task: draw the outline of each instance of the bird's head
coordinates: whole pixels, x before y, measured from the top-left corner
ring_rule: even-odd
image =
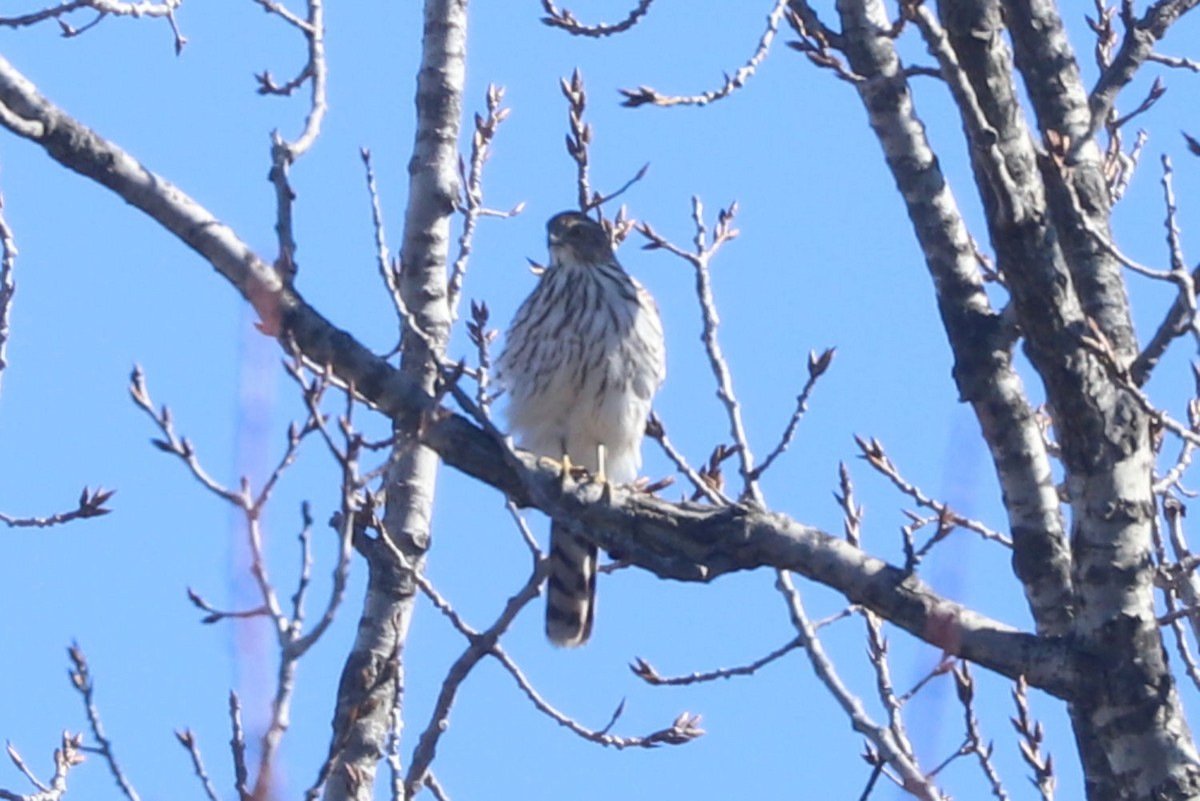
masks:
[[[566,211],[555,215],[547,223],[548,242],[551,264],[557,266],[576,264],[601,264],[613,261],[612,244],[606,231],[600,224],[578,211]]]

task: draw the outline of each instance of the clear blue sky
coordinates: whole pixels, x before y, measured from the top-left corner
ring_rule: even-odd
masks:
[[[122,762],[146,800],[201,797],[173,730],[194,729],[217,787],[232,798],[225,694],[238,687],[251,722],[262,719],[276,652],[257,626],[202,626],[184,591],[191,586],[221,608],[247,603],[236,518],[148,440],[155,432],[125,391],[131,365],[142,364],[155,401],[168,404],[212,475],[232,485],[243,471],[258,477],[279,455],[287,423],[303,414],[274,344],[254,331],[248,307],[204,262],[118,198],[53,164],[38,148],[0,134],[0,189],[20,250],[12,337],[0,404],[0,511],[29,516],[69,508],[83,485],[117,488],[111,516],[55,529],[0,532],[4,587],[0,609],[0,733],[45,777],[60,731],[85,728],[78,698],[66,680],[65,646],[77,639],[91,659],[99,705]],[[604,41],[574,39],[540,24],[538,3],[477,3],[471,12],[467,103],[479,110],[489,81],[505,86],[512,115],[499,132],[484,187],[489,206],[528,205],[518,219],[482,221],[464,297],[487,301],[500,328],[532,285],[525,258],[544,259],[544,220],[575,199],[574,168],[562,146],[567,114],[557,83],[578,65],[589,88],[595,186],[612,191],[648,161],[650,174],[625,196],[633,214],[683,245],[691,237],[689,196],[701,195],[711,214],[736,198],[742,234],[713,263],[723,337],[756,451],[768,451],[789,415],[809,348],[839,348],[791,451],[764,480],[771,507],[837,533],[837,462],[849,461],[866,514],[865,547],[896,562],[905,501],[855,457],[852,434],[878,437],[907,476],[960,511],[1003,528],[997,488],[969,409],[959,405],[925,267],[854,90],[781,44],[743,91],[706,109],[620,109],[616,89],[644,84],[683,94],[713,88],[751,53],[768,7],[703,14],[666,3],[630,33]],[[681,710],[702,714],[709,735],[684,747],[620,753],[585,743],[534,711],[504,672],[486,661],[464,686],[434,768],[453,799],[737,797],[857,798],[868,776],[860,740],[798,652],[748,678],[683,689],[645,687],[625,666],[640,655],[669,675],[746,663],[794,636],[770,573],[726,576],[711,586],[679,585],[627,570],[603,580],[594,642],[575,652],[554,651],[541,636],[541,603],[529,607],[506,644],[551,702],[595,728],[626,698],[616,733],[640,734],[668,725]],[[166,23],[111,19],[79,39],[63,40],[53,25],[0,34],[0,51],[54,101],[191,194],[268,258],[274,257],[274,197],[267,181],[269,132],[299,133],[306,101],[257,97],[252,75],[265,69],[284,80],[303,62],[302,43],[285,24],[242,1],[185,5],[178,19],[190,42],[177,59]],[[398,327],[378,277],[359,147],[373,150],[392,247],[401,240],[420,28],[418,4],[343,3],[327,9],[331,107],[321,139],[294,169],[300,291],[329,318],[381,352],[393,344]],[[486,625],[525,578],[529,559],[496,494],[443,469],[429,576],[473,624]],[[620,258],[658,296],[668,336],[669,377],[656,405],[674,442],[698,465],[728,432],[698,340],[699,317],[688,266],[660,252],[641,252],[632,238]],[[1147,264],[1164,266],[1158,154],[1174,156],[1186,249],[1200,225],[1200,161],[1185,155],[1179,129],[1200,135],[1200,78],[1176,72],[1165,97],[1142,121],[1153,137],[1115,226],[1122,249]],[[311,783],[328,746],[334,689],[354,628],[364,569],[356,559],[351,591],[338,623],[304,662],[281,772],[294,799]],[[921,567],[938,590],[1021,628],[1030,624],[1005,551],[960,531]],[[314,442],[288,476],[269,515],[271,566],[286,594],[295,573],[299,501],[308,498],[320,525],[339,502],[332,464]],[[406,755],[427,720],[434,692],[464,642],[428,604],[421,604],[408,647]],[[918,78],[918,106],[978,238],[985,239],[956,120],[942,85]],[[947,676],[911,705],[908,719],[924,768],[932,768],[959,745],[962,717]],[[979,672],[981,722],[1013,797],[1033,797],[1009,727],[1009,685]],[[822,632],[844,678],[882,721],[859,619]],[[1034,692],[1033,710],[1046,724],[1064,799],[1082,792],[1069,726],[1058,703]],[[1180,342],[1150,387],[1157,399],[1181,417],[1189,386],[1187,342]],[[892,671],[902,691],[938,660],[936,651],[892,631]],[[119,797],[96,760],[71,774],[72,798]],[[1140,335],[1147,336],[1172,298],[1169,289],[1135,285]],[[960,798],[984,795],[976,764],[964,758],[947,770],[943,786]],[[1194,18],[1169,36],[1163,52],[1199,57],[1200,25]],[[320,527],[315,604],[326,589],[334,536]],[[815,618],[841,608],[830,591],[800,582]],[[584,18],[618,18],[623,4],[597,1],[574,9]],[[1120,105],[1132,109],[1158,68],[1147,68]],[[645,473],[666,474],[668,462],[648,444]],[[0,786],[24,792],[23,779],[5,760]],[[1073,18],[1077,51],[1091,59],[1080,16]],[[451,355],[470,353],[459,331]],[[928,64],[916,41],[905,52]]]

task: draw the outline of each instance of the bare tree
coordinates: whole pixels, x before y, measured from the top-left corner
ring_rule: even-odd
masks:
[[[314,772],[308,798],[373,799],[377,770],[387,760],[393,798],[448,797],[432,766],[462,680],[482,661],[496,660],[536,708],[588,741],[621,748],[689,743],[704,732],[687,712],[655,732],[623,735],[584,726],[546,700],[503,646],[503,636],[546,578],[543,555],[518,510],[536,507],[617,557],[617,564],[679,581],[706,582],[736,570],[773,570],[795,638],[749,665],[671,678],[639,659],[632,670],[650,684],[686,684],[745,674],[799,650],[867,744],[866,798],[884,777],[920,799],[945,799],[940,770],[953,759],[972,758],[992,795],[1008,798],[974,711],[976,667],[1012,679],[1017,737],[1040,796],[1053,797],[1055,773],[1025,695],[1031,686],[1059,699],[1068,709],[1089,799],[1200,799],[1200,758],[1179,697],[1179,679],[1200,685],[1193,652],[1197,635],[1197,561],[1186,544],[1183,479],[1200,439],[1200,391],[1180,422],[1146,393],[1145,385],[1174,339],[1199,336],[1195,282],[1180,247],[1171,161],[1162,159],[1168,269],[1145,268],[1121,252],[1110,223],[1141,155],[1144,137],[1126,142],[1127,125],[1164,97],[1160,81],[1128,114],[1118,112],[1118,95],[1145,65],[1200,71],[1197,61],[1158,54],[1155,46],[1196,0],[1093,5],[1088,21],[1099,78],[1089,89],[1058,7],[1034,0],[884,1],[840,0],[826,11],[799,0],[775,1],[753,54],[721,86],[695,95],[667,95],[647,86],[622,91],[627,107],[708,105],[746,87],[785,26],[821,78],[841,82],[861,100],[930,273],[961,399],[972,408],[1004,496],[1005,532],[965,516],[907,480],[877,440],[859,439],[860,455],[913,504],[900,564],[891,564],[861,547],[862,516],[848,469],[836,491],[845,521],[842,537],[803,522],[805,511],[770,508],[761,478],[787,449],[834,351],[813,352],[792,416],[764,459],[754,454],[720,338],[709,263],[736,234],[736,205],[710,214],[693,198],[693,243],[683,246],[621,209],[604,220],[617,243],[631,236],[691,268],[702,319],[702,343],[729,429],[705,465],[695,467],[672,445],[662,421],[652,415],[646,431],[674,463],[693,498],[675,503],[657,495],[664,485],[613,486],[514,448],[491,413],[489,310],[473,302],[465,326],[475,354],[456,362],[447,351],[480,218],[509,215],[484,205],[482,171],[505,110],[502,90],[492,88],[474,121],[470,152],[460,155],[468,13],[465,0],[427,0],[415,100],[415,131],[400,254],[389,255],[370,153],[365,153],[380,274],[396,311],[398,348],[380,356],[324,316],[298,292],[290,171],[320,135],[327,105],[324,3],[307,0],[302,14],[272,0],[254,0],[306,43],[307,62],[292,80],[257,76],[262,94],[311,93],[307,122],[294,142],[274,136],[270,177],[276,194],[278,255],[267,260],[184,191],[55,105],[12,65],[0,58],[0,124],[66,168],[109,189],[198,253],[255,308],[261,330],[278,340],[308,415],[289,430],[287,449],[263,486],[226,487],[210,476],[167,408],[154,405],[141,370],[132,375],[131,396],[159,432],[154,444],[245,518],[260,605],[229,612],[191,594],[208,621],[266,617],[277,635],[279,662],[271,719],[250,766],[239,697],[230,695],[231,753],[239,799],[275,798],[274,760],[287,727],[298,662],[327,630],[341,607],[355,550],[367,567],[367,591],[336,693],[329,756]],[[425,569],[439,461],[503,493],[531,556],[532,568],[488,627],[474,629],[428,579]],[[321,441],[341,471],[341,508],[332,520],[341,545],[329,595],[315,623],[307,617],[312,517],[305,507],[301,540],[304,566],[289,605],[270,576],[259,523],[279,479],[306,440]],[[1007,550],[1036,627],[1024,632],[953,601],[921,579],[920,562],[955,529],[968,530]],[[400,759],[400,733],[412,719],[405,706],[404,665],[415,601],[424,595],[466,639],[407,758]],[[36,791],[0,791],[5,799],[60,799],[82,749],[100,754],[127,798],[138,798],[101,723],[86,657],[71,647],[71,679],[85,703],[91,741],[64,734],[51,782],[42,782],[10,747],[10,755]],[[958,113],[987,231],[971,231],[916,110],[914,80],[950,97]],[[940,765],[922,764],[904,723],[905,703],[941,676],[953,680],[963,711],[963,744]],[[187,42],[175,18],[182,1],[76,0],[0,20],[0,25],[24,27],[55,19],[70,37],[113,17],[144,16],[168,20],[178,52]],[[883,720],[873,718],[821,644],[819,629],[851,616],[862,617]],[[578,72],[563,84],[580,209],[604,216],[616,195],[592,187],[585,88]],[[885,622],[944,653],[937,667],[910,692],[897,692],[889,667]],[[1176,298],[1144,345],[1134,333],[1126,272],[1173,286]],[[630,31],[656,9],[643,0],[619,23],[590,24],[544,0],[544,23],[574,36],[602,38]],[[15,255],[14,234],[0,217],[0,370],[4,369]],[[844,613],[815,622],[806,610],[795,576],[835,589],[849,605]],[[47,525],[104,514],[111,492],[85,490],[77,510],[44,518],[0,518],[12,525]],[[218,799],[194,736],[178,734],[208,798]],[[356,424],[363,415],[385,417],[391,435],[372,442]],[[933,64],[909,64],[898,50],[906,37],[918,37]],[[1020,375],[1027,367],[1045,397],[1038,406]],[[360,460],[378,452],[385,463],[363,471]],[[1182,664],[1168,663],[1168,637]]]

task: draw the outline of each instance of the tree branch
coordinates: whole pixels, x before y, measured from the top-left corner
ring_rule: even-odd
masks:
[[[1140,19],[1126,19],[1125,34],[1120,48],[1100,77],[1088,98],[1091,115],[1090,136],[1101,129],[1110,114],[1118,94],[1132,79],[1144,62],[1152,59],[1154,46],[1164,37],[1171,25],[1186,13],[1200,4],[1200,0],[1157,0]]]
[[[599,38],[627,31],[639,22],[649,11],[654,0],[638,0],[637,4],[624,19],[616,23],[601,23],[589,25],[581,22],[567,9],[558,9],[551,0],[542,0],[542,6],[547,15],[541,21],[551,27],[557,27],[573,35]]]
[[[745,85],[768,54],[790,0],[777,0],[767,16],[766,28],[750,58],[731,75],[727,74],[721,87],[690,96],[665,95],[647,86],[640,86],[637,90],[621,89],[617,90],[624,96],[622,106],[634,108],[649,104],[662,107],[682,105],[701,106],[726,98]]]
[[[435,450],[448,464],[497,489],[521,505],[534,505],[557,519],[573,520],[576,532],[662,577],[704,582],[728,572],[766,567],[792,570],[835,589],[920,638],[1006,676],[1026,675],[1031,685],[1066,698],[1085,666],[1064,640],[1022,633],[943,598],[914,576],[874,558],[842,540],[784,516],[738,506],[720,508],[694,503],[675,504],[621,487],[610,487],[611,500],[603,500],[600,486],[563,481],[560,469],[525,453],[515,453],[465,417],[438,408],[433,395],[321,316],[235,235],[188,196],[50,104],[4,60],[0,58],[0,102],[45,129],[38,141],[56,160],[110,188],[162,224],[209,261],[264,315],[263,330],[272,330],[286,348],[300,352],[312,364],[329,366],[333,376],[353,389],[361,399],[396,421],[420,422],[420,441]]]
[[[986,295],[973,241],[917,116],[881,3],[848,4],[843,16],[843,36],[852,71],[870,78],[856,84],[895,179],[907,202],[908,212],[934,282],[939,311],[955,360],[953,375],[961,398],[971,404],[986,441],[1004,494],[1014,543],[1014,564],[1041,633],[1063,634],[1071,612],[1069,552],[1049,459],[1022,382],[1013,365],[1005,324]],[[951,57],[940,36],[928,36],[961,108],[977,166],[982,159],[994,167],[979,184],[992,188],[985,200],[1006,198],[1003,187],[1022,176],[1014,175],[988,146],[996,137],[981,120],[987,105],[969,99],[973,87],[961,79],[972,72]],[[979,36],[974,41],[992,45],[999,38]],[[995,58],[995,53],[978,53],[981,58]],[[987,30],[972,24],[966,31]]]
[[[403,671],[403,652],[429,545],[438,456],[420,443],[420,416],[394,418],[395,441],[385,476],[384,534],[388,546],[365,550],[369,566],[367,592],[354,645],[344,667],[335,710],[332,754],[325,791],[325,801],[371,801],[377,767],[390,739],[401,735],[403,716],[397,673]],[[451,322],[447,282],[451,221],[459,194],[458,143],[465,75],[467,0],[425,0],[421,64],[417,80],[415,133],[409,172],[408,201],[396,283],[398,306],[402,306],[399,376],[428,396],[436,390]]]

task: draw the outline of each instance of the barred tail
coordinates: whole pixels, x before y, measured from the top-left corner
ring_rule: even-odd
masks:
[[[549,573],[547,585],[546,633],[551,642],[559,646],[572,647],[584,644],[590,636],[594,618],[597,547],[573,534],[564,526],[552,521],[550,534]]]

